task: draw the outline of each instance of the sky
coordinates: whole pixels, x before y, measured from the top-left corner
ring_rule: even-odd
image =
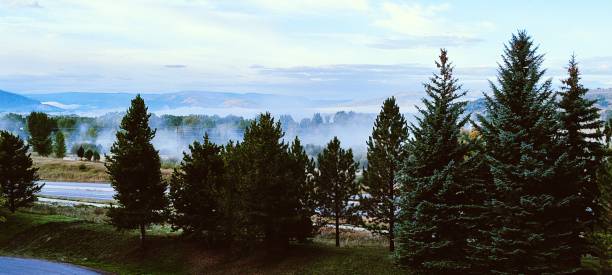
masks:
[[[424,94],[422,85],[434,70],[434,62],[441,48],[447,49],[457,75],[470,97],[476,97],[489,90],[488,80],[493,80],[504,45],[517,30],[527,30],[546,58],[544,65],[558,87],[568,59],[573,52],[582,67],[584,84],[589,88],[612,87],[611,17],[612,1],[392,1],[348,0],[246,0],[242,1],[166,0],[0,0],[0,90],[24,93],[69,92],[124,92],[163,93],[181,91],[197,91],[250,92],[305,96],[324,99],[363,99],[403,93]]]

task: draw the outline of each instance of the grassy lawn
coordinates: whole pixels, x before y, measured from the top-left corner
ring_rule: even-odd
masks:
[[[66,160],[47,157],[33,156],[34,165],[39,168],[39,175],[41,180],[58,181],[87,182],[109,182],[109,178],[106,172],[106,169],[103,162],[96,162],[73,160]],[[172,168],[161,168],[162,174],[165,179],[171,178]]]
[[[139,241],[136,232],[117,231],[111,226],[105,223],[105,211],[90,207],[73,207],[35,206],[7,216],[7,222],[0,225],[0,255],[8,255],[41,258],[73,263],[111,272],[126,274],[307,274],[406,274],[404,270],[395,269],[389,254],[384,246],[373,241],[359,242],[344,239],[345,247],[337,248],[333,247],[325,235],[318,238],[313,244],[296,245],[287,251],[273,255],[257,253],[239,258],[227,257],[223,250],[207,249],[202,245],[181,239],[179,235],[164,227],[157,226],[149,230],[148,250],[144,255],[138,248]]]

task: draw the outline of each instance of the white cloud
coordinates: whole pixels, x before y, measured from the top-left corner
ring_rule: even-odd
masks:
[[[0,0],[0,7],[11,8],[42,8],[42,7],[39,2],[40,1],[30,0]]]
[[[339,11],[359,11],[363,12],[368,11],[370,6],[367,0],[296,0],[290,1],[268,0],[251,0],[249,1],[258,7],[277,12],[304,13]]]
[[[382,5],[383,19],[375,20],[374,25],[390,30],[397,33],[413,36],[459,36],[470,37],[483,31],[491,30],[493,27],[492,23],[484,21],[475,23],[451,22],[445,19],[447,14],[451,9],[451,5],[447,4],[442,4],[422,5],[417,3],[407,4],[385,3]]]

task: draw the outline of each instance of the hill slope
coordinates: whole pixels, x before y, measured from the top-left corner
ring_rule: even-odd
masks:
[[[12,112],[25,113],[33,111],[54,112],[62,111],[62,109],[48,105],[43,104],[36,100],[20,95],[1,90],[0,91],[0,113],[7,112]]]

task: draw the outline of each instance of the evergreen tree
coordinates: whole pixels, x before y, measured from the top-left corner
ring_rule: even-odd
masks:
[[[372,134],[367,143],[368,149],[367,156],[368,162],[367,167],[363,172],[363,183],[364,191],[370,196],[365,196],[360,199],[360,205],[364,210],[369,223],[368,227],[375,232],[388,235],[389,251],[395,251],[395,230],[398,212],[399,184],[395,181],[395,176],[399,169],[398,167],[403,161],[405,153],[403,147],[408,137],[408,131],[406,122],[397,105],[393,96],[384,101],[382,109],[375,122]]]
[[[242,154],[241,143],[230,141],[222,149],[221,154],[224,164],[224,179],[225,187],[220,190],[220,207],[223,215],[222,220],[222,233],[220,237],[227,241],[232,249],[237,248],[232,245],[235,241],[249,240],[248,232],[242,229],[246,228],[247,224],[244,215],[244,202],[241,198],[241,192],[245,181],[243,177],[242,164],[243,159]]]
[[[29,205],[36,200],[35,194],[41,190],[44,184],[39,185],[34,182],[38,179],[37,168],[33,167],[33,162],[28,152],[29,146],[24,144],[23,140],[16,136],[6,131],[0,131],[0,190],[2,190],[2,194],[5,198],[4,206],[8,207],[9,210],[14,213],[17,208]]]
[[[275,121],[269,112],[261,115],[246,128],[244,138],[240,146],[242,179],[240,194],[244,208],[243,217],[246,224],[245,229],[252,240],[261,235],[268,248],[276,248],[285,246],[291,238],[296,237],[290,229],[299,219],[297,212],[299,205],[298,187],[294,183],[294,175],[289,168],[290,160],[288,152],[288,146],[281,140],[284,135],[280,123]]]
[[[77,156],[82,160],[85,155],[85,150],[82,145],[77,149]]]
[[[417,118],[417,124],[411,124],[410,129],[413,136],[406,148],[410,155],[405,160],[398,178],[402,185],[401,210],[401,223],[398,229],[398,250],[396,254],[400,265],[409,267],[414,271],[432,274],[454,274],[476,272],[477,268],[469,257],[471,250],[469,242],[477,238],[477,229],[481,226],[485,207],[486,193],[484,182],[473,178],[479,166],[479,159],[470,155],[471,144],[463,136],[462,129],[468,121],[470,115],[464,115],[466,103],[457,100],[465,94],[453,74],[453,67],[448,60],[447,51],[442,49],[436,65],[439,70],[439,74],[434,74],[429,83],[424,84],[428,98],[422,99],[424,108],[417,108],[421,116]]]
[[[317,157],[318,170],[315,175],[317,194],[317,200],[319,204],[320,215],[329,219],[333,219],[335,227],[335,242],[337,247],[340,246],[340,235],[339,228],[341,220],[350,220],[355,209],[348,204],[352,197],[358,194],[359,186],[355,180],[358,164],[353,159],[353,154],[351,149],[346,150],[342,148],[340,142],[337,137],[334,137]]]
[[[544,57],[538,53],[530,37],[523,30],[512,37],[505,49],[503,60],[498,69],[498,85],[491,83],[492,95],[485,95],[487,115],[478,117],[480,123],[478,127],[485,145],[485,153],[493,179],[495,190],[492,200],[490,219],[491,229],[486,232],[487,238],[474,245],[484,257],[491,272],[509,274],[537,274],[557,271],[563,260],[559,259],[559,248],[566,244],[556,243],[555,221],[558,217],[559,204],[555,192],[560,186],[555,180],[564,166],[564,157],[557,157],[555,137],[558,131],[556,105],[551,88],[551,80],[542,80],[545,71],[540,68]]]
[[[312,218],[316,213],[315,212],[317,205],[315,190],[314,174],[314,160],[309,158],[298,137],[296,137],[291,145],[289,152],[291,177],[293,181],[292,185],[296,186],[298,189],[297,191],[299,204],[297,210],[299,218],[295,222],[294,226],[290,230],[294,233],[298,240],[303,241],[313,235],[315,230]]]
[[[597,182],[600,193],[595,210],[597,214],[596,217],[596,223],[593,229],[590,233],[588,237],[592,245],[593,251],[593,255],[599,258],[598,274],[612,274],[612,159],[611,161],[612,153],[612,141],[608,139],[606,142],[606,146],[603,160],[597,174]],[[611,128],[607,127],[606,135],[609,136]],[[612,119],[609,119],[605,124],[611,124]]]
[[[555,225],[558,238],[557,243],[565,245],[558,249],[559,258],[566,265],[558,267],[572,273],[581,268],[581,256],[590,252],[589,245],[585,236],[596,223],[596,215],[600,212],[597,206],[599,194],[597,179],[597,172],[601,164],[603,150],[601,142],[603,135],[600,130],[603,126],[598,110],[595,106],[596,100],[585,99],[588,90],[582,86],[578,67],[573,55],[569,62],[567,79],[562,80],[563,84],[559,102],[561,127],[558,154],[567,157],[566,168],[559,175],[555,195],[562,204],[557,206]]]
[[[54,146],[53,150],[55,155],[57,158],[61,158],[65,157],[66,153],[66,148],[65,139],[63,134],[62,131],[57,131],[55,137]]]
[[[117,193],[114,197],[118,205],[110,208],[108,214],[113,225],[120,229],[140,229],[141,245],[144,246],[146,227],[151,224],[164,221],[163,211],[167,208],[168,201],[165,195],[166,185],[162,180],[161,173],[161,165],[159,155],[151,143],[156,133],[149,126],[149,115],[144,101],[139,94],[131,102],[131,106],[122,120],[120,128],[116,135],[117,139],[111,147],[111,155],[107,157],[106,167],[111,180],[111,184]]]
[[[93,157],[94,154],[92,150],[87,150],[84,155],[84,156],[87,161],[91,161]]]
[[[175,229],[182,229],[184,233],[208,237],[211,241],[219,231],[223,215],[221,207],[222,192],[221,191],[224,186],[224,163],[221,154],[221,147],[212,143],[206,133],[203,143],[196,141],[189,146],[190,154],[184,153],[183,160],[179,167],[175,168],[170,183],[170,198],[174,211],[169,219]]]
[[[100,157],[100,153],[98,151],[94,151],[93,156],[93,160],[97,162],[100,161],[101,155]]]
[[[32,145],[33,150],[42,156],[47,156],[51,154],[53,149],[51,135],[55,128],[57,128],[56,125],[55,120],[47,116],[47,114],[40,112],[32,112],[27,118],[27,127],[30,137],[28,141],[30,145]]]
[[[4,198],[1,186],[0,187],[0,206],[4,206],[5,205],[6,199]],[[0,223],[2,223],[6,222],[6,218],[3,209],[0,209]]]

